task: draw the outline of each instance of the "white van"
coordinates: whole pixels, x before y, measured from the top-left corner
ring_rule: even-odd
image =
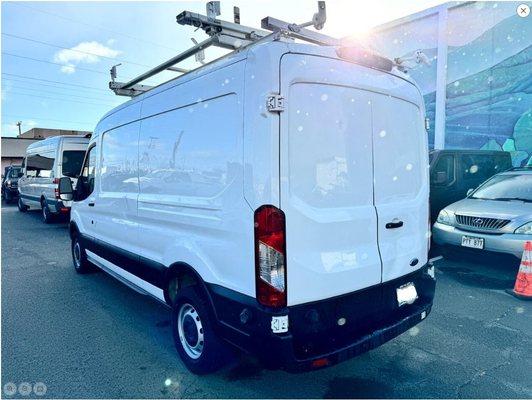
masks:
[[[22,175],[18,182],[18,188],[19,194],[18,207],[21,212],[26,212],[31,206],[42,210],[43,221],[48,224],[57,216],[70,213],[70,202],[61,201],[58,192],[58,185],[60,177],[69,177],[74,179],[80,172],[89,138],[80,136],[67,135],[51,137],[32,144],[27,148],[25,157],[22,164]]]
[[[94,131],[74,196],[70,229],[74,266],[79,273],[88,272],[93,264],[141,293],[148,294],[172,307],[174,340],[184,364],[195,373],[211,372],[221,365],[228,345],[256,354],[266,365],[300,371],[331,365],[383,344],[423,320],[431,310],[435,286],[433,267],[428,263],[429,237],[429,194],[427,141],[422,95],[407,75],[357,63],[334,47],[275,40],[255,44],[137,96],[105,115]],[[68,180],[61,180],[60,194],[67,200],[73,193]]]

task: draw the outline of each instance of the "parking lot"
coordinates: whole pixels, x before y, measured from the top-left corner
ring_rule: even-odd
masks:
[[[248,356],[239,356],[235,362],[214,375],[198,377],[188,373],[174,350],[168,309],[154,301],[131,290],[103,272],[81,276],[75,273],[72,264],[66,223],[42,224],[40,212],[19,213],[15,205],[2,207],[2,386],[9,382],[17,384],[43,382],[46,386],[46,397],[73,398],[143,398],[197,397],[212,398],[306,398],[391,397],[532,398],[532,356],[532,329],[531,304],[514,298],[503,290],[513,286],[517,270],[515,266],[462,263],[439,260],[435,262],[438,282],[433,311],[426,321],[376,350],[334,367],[302,374],[265,370]]]

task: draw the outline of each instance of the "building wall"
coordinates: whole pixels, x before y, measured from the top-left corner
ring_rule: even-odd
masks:
[[[465,3],[452,3],[375,28],[372,42],[377,50],[392,58],[408,56],[420,48],[431,60],[431,66],[419,65],[409,72],[422,88],[425,99],[427,114],[431,121],[429,140],[431,146],[459,149],[476,149],[505,150],[511,152],[514,165],[521,165],[532,156],[532,17],[520,18],[516,11],[520,2],[469,2]],[[445,57],[444,63],[437,57]]]
[[[2,175],[6,166],[17,164],[21,164],[26,152],[27,147],[32,144],[42,139],[28,139],[24,138],[2,137],[1,140],[1,167]]]

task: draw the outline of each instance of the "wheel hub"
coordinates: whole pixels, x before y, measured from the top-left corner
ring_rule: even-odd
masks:
[[[202,353],[204,345],[204,333],[201,319],[193,306],[185,302],[180,308],[177,319],[177,325],[180,342],[184,350],[189,357],[196,359],[200,357]]]

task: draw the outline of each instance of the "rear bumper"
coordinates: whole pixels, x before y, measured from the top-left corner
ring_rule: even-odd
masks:
[[[220,335],[233,345],[256,356],[266,365],[273,368],[282,368],[293,372],[314,369],[339,363],[377,347],[401,334],[424,319],[431,311],[435,288],[435,281],[427,272],[428,265],[411,274],[367,289],[326,300],[289,307],[279,311],[273,311],[259,305],[254,298],[237,293],[215,285],[209,285],[209,290],[214,306]],[[408,282],[415,283],[419,298],[412,304],[399,307],[396,298],[396,288]],[[274,334],[271,329],[271,319],[277,315],[288,315],[289,324],[288,333]],[[345,318],[345,324],[339,326],[338,319]],[[247,322],[241,315],[248,316]]]
[[[432,233],[434,242],[442,246],[456,246],[464,249],[461,245],[462,241],[462,236],[470,236],[484,239],[484,249],[475,251],[478,253],[489,252],[501,253],[511,255],[521,259],[526,240],[530,240],[530,235],[521,235],[508,233],[497,235],[465,231],[452,226],[441,224],[436,222],[433,227]]]
[[[71,206],[71,202],[64,202],[61,200],[47,200],[47,203],[49,208],[52,213],[57,214],[61,213],[62,214],[66,214],[70,212]]]

